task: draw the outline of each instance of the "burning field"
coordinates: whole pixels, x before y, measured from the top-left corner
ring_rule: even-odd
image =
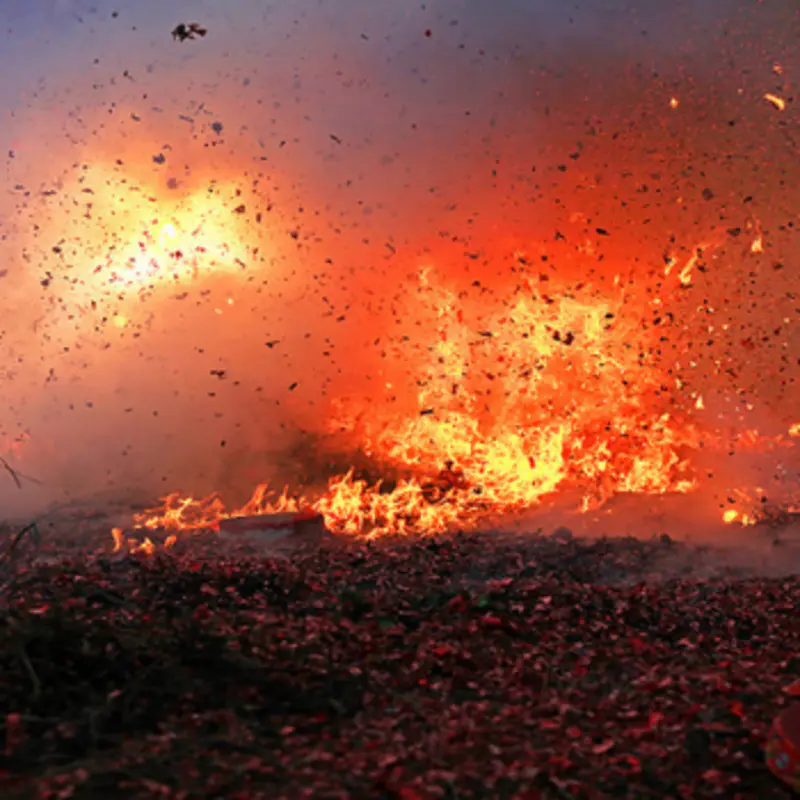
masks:
[[[0,203],[0,345],[4,354],[0,448],[3,554],[5,754],[0,776],[22,798],[40,772],[42,796],[325,797],[782,797],[758,750],[797,670],[797,537],[800,526],[800,311],[797,9],[784,2],[646,3],[624,11],[610,0],[583,11],[547,1],[490,13],[457,1],[402,12],[388,3],[297,2],[278,9],[240,0],[216,11],[146,2],[86,8],[77,0],[60,0],[34,12],[14,11],[4,37],[18,85],[3,87],[6,190]]]

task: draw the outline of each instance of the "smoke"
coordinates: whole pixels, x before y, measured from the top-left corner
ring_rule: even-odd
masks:
[[[669,292],[679,317],[662,346],[677,375],[721,417],[748,404],[778,428],[797,416],[798,337],[793,322],[797,308],[797,127],[792,105],[782,114],[762,99],[770,91],[790,99],[797,84],[798,13],[791,2],[599,2],[586,9],[559,2],[442,2],[414,5],[362,0],[277,3],[237,0],[223,4],[61,0],[37,5],[21,2],[4,4],[3,49],[7,70],[19,78],[0,89],[7,122],[0,133],[6,190],[0,202],[0,349],[3,354],[0,450],[14,467],[43,482],[0,486],[6,517],[71,497],[109,491],[135,498],[174,490],[247,492],[255,482],[292,480],[307,470],[310,449],[331,460],[327,423],[337,397],[357,395],[367,404],[381,401],[386,344],[405,323],[398,300],[428,265],[459,289],[475,282],[499,289],[514,284],[513,253],[555,260],[563,280],[581,278],[587,241],[595,249],[590,279],[610,282],[620,273],[649,291]],[[653,277],[667,254],[684,264],[700,246],[703,253],[692,290],[681,295]],[[168,35],[176,23],[197,20],[209,29],[207,38],[178,44]],[[750,252],[755,235],[763,237],[765,253]]]

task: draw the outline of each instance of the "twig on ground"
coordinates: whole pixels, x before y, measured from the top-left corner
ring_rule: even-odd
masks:
[[[33,688],[31,696],[31,700],[38,700],[41,695],[42,686],[41,681],[35,670],[25,649],[22,645],[19,650],[18,656],[25,669],[31,681]]]
[[[0,568],[6,565],[12,559],[14,552],[26,535],[30,534],[32,537],[36,546],[40,545],[41,539],[37,524],[34,522],[23,527],[16,535],[13,539],[7,551],[0,556]]]

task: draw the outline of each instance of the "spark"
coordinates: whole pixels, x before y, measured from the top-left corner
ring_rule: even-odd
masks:
[[[767,93],[763,95],[763,99],[770,103],[772,105],[779,111],[783,112],[786,107],[786,101],[779,96],[772,93]]]

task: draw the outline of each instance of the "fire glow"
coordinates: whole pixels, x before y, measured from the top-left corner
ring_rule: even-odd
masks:
[[[241,273],[259,254],[259,239],[247,227],[242,215],[236,211],[237,189],[212,181],[205,189],[184,193],[161,189],[128,180],[122,166],[110,167],[99,164],[81,173],[68,190],[80,197],[79,214],[62,203],[52,204],[49,210],[59,220],[48,227],[61,232],[47,262],[49,266],[42,283],[59,289],[61,306],[72,317],[105,312],[112,326],[123,328],[137,316],[131,306],[146,300],[155,292],[197,285],[212,276]]]
[[[337,396],[326,410],[326,429],[344,438],[387,477],[365,477],[354,468],[331,476],[325,489],[288,486],[278,495],[260,484],[246,505],[229,509],[217,493],[201,498],[172,492],[158,506],[135,516],[132,527],[142,531],[167,531],[166,548],[176,544],[180,532],[217,529],[225,518],[310,510],[322,515],[330,532],[349,535],[426,534],[474,528],[488,520],[541,507],[558,493],[574,496],[581,511],[597,510],[616,496],[685,494],[696,490],[703,479],[693,460],[701,447],[723,451],[730,443],[710,422],[703,395],[684,383],[660,344],[681,334],[671,307],[715,259],[724,239],[719,234],[689,248],[671,247],[644,277],[625,262],[592,275],[593,243],[578,249],[589,279],[567,281],[550,262],[538,269],[520,250],[509,256],[515,281],[502,289],[489,290],[478,281],[462,289],[440,276],[437,263],[417,269],[417,279],[395,300],[403,332],[384,336],[384,358],[378,378],[383,388],[373,398]],[[103,262],[86,275],[75,277],[71,263],[62,269],[81,309],[100,292],[111,300],[110,324],[122,329],[137,319],[133,303],[169,287],[191,288],[215,273],[245,273],[264,241],[250,229],[236,190],[226,191],[236,208],[219,200],[225,191],[217,187],[172,201],[136,191],[134,203],[121,203],[125,179],[105,180],[108,196],[92,195],[90,225],[82,227],[80,259],[85,263]],[[765,518],[756,493],[735,489],[721,515],[723,522],[748,526]],[[751,238],[744,259],[765,253],[760,223],[752,219],[743,226]],[[148,554],[157,548],[152,539],[129,540],[115,528],[114,546]],[[737,447],[771,448],[777,440],[747,431],[737,437]],[[777,444],[791,448],[798,433],[795,425]],[[713,313],[713,307],[698,305],[698,313]]]
[[[314,511],[333,533],[358,536],[421,535],[477,527],[564,504],[596,521],[623,496],[693,498],[715,520],[746,527],[794,511],[769,483],[776,473],[793,483],[800,422],[792,405],[797,380],[796,219],[792,196],[796,98],[792,52],[771,36],[756,59],[749,31],[737,60],[714,61],[732,43],[730,21],[715,23],[687,49],[628,30],[628,16],[618,20],[632,47],[608,32],[579,58],[544,26],[526,16],[524,44],[510,46],[511,25],[492,33],[481,15],[460,8],[452,42],[414,30],[372,52],[379,35],[364,30],[353,51],[351,26],[324,24],[302,49],[271,21],[268,36],[292,42],[281,56],[248,25],[209,24],[209,39],[183,45],[153,31],[153,50],[128,53],[122,82],[103,54],[75,109],[70,80],[52,113],[35,93],[9,137],[9,209],[2,234],[17,262],[9,265],[7,304],[10,430],[0,429],[0,456],[49,469],[51,491],[102,486],[166,497],[134,518],[132,538],[115,528],[114,547],[148,553],[177,544],[184,532],[216,530],[225,518]],[[92,483],[71,463],[79,458],[98,474]]]
[[[459,294],[438,279],[432,267],[420,270],[418,285],[408,292],[402,313],[414,335],[402,334],[394,344],[405,374],[384,382],[385,396],[365,405],[364,398],[340,398],[328,421],[329,429],[348,434],[366,456],[395,476],[391,481],[368,482],[352,471],[332,477],[326,490],[311,497],[285,490],[277,496],[260,484],[246,506],[229,510],[217,493],[203,499],[171,493],[160,506],[134,517],[135,529],[168,531],[167,547],[175,543],[179,532],[217,529],[222,519],[311,509],[322,515],[330,532],[356,535],[425,534],[473,528],[486,519],[536,508],[558,492],[577,493],[582,511],[598,508],[618,494],[690,493],[699,483],[691,458],[701,445],[722,450],[730,443],[696,415],[706,409],[701,395],[687,391],[658,356],[659,341],[671,323],[664,301],[677,288],[686,289],[702,248],[698,248],[682,269],[671,274],[674,284],[664,297],[646,299],[617,275],[608,287],[584,282],[561,286],[544,273],[527,276],[504,296],[480,288]],[[759,522],[758,499],[737,491],[734,507],[722,512],[723,522],[748,526]],[[787,436],[765,437],[753,430],[738,438],[740,448],[791,447],[796,425]],[[395,405],[404,379],[411,403]],[[148,537],[141,545],[130,539],[130,547],[148,553],[154,546]],[[116,548],[126,546],[121,531],[115,531]]]

